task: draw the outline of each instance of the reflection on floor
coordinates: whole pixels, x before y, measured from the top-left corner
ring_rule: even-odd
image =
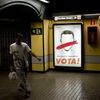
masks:
[[[53,71],[49,71],[44,73],[33,72],[29,72],[28,80],[30,83],[32,91],[31,96],[26,100],[100,100],[100,73],[96,73],[80,72],[69,72]],[[8,72],[1,72],[0,75],[0,100],[24,100],[23,95],[22,97],[23,93],[22,92],[18,92],[17,87],[16,88],[18,81],[12,81],[8,79]]]

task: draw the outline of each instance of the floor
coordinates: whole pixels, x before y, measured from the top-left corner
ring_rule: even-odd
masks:
[[[74,72],[54,71],[49,71],[44,73],[36,72],[29,72],[28,75],[28,80],[30,84],[32,92],[31,95],[27,100],[100,100],[100,73],[92,72]],[[0,72],[0,100],[26,100],[23,97],[23,93],[18,91],[16,87],[18,83],[18,81],[16,80],[12,80],[14,81],[9,80],[8,76],[8,72]]]

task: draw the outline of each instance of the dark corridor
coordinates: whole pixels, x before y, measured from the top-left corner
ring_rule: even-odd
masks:
[[[1,19],[0,22],[0,70],[9,70],[9,64],[10,66],[9,59],[9,45],[15,41],[15,37],[17,32],[19,32],[23,33],[23,37],[24,35],[23,40],[24,41],[30,45],[28,46],[32,45],[30,43],[31,38],[29,37],[31,36],[30,33],[30,23],[29,23],[25,21],[17,21],[9,19]]]

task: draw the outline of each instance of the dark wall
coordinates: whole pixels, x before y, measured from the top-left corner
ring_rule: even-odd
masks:
[[[17,32],[19,32],[23,33],[24,39],[23,37],[23,41],[27,42],[30,46],[31,41],[30,40],[30,23],[26,23],[21,21],[15,21],[7,20],[5,21],[0,21],[0,70],[9,70],[10,63],[9,60],[9,45],[14,42],[15,42],[15,37]]]

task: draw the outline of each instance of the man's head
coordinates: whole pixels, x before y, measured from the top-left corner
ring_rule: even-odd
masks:
[[[19,33],[17,33],[16,38],[16,42],[19,46],[20,45],[23,37],[23,34]]]
[[[61,34],[60,40],[61,44],[62,44],[74,41],[74,35],[72,31],[68,30],[64,30]],[[73,46],[69,46],[64,48],[65,51],[69,51],[72,47]]]

